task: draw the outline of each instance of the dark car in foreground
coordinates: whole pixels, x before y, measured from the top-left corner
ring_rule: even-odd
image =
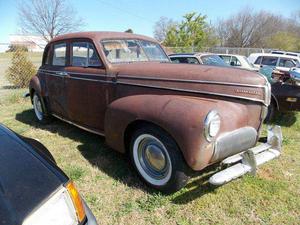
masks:
[[[60,225],[93,225],[97,224],[95,218],[89,208],[80,196],[73,183],[55,163],[53,158],[48,150],[39,142],[33,139],[26,138],[18,135],[4,126],[0,124],[0,225],[51,225],[55,224]]]

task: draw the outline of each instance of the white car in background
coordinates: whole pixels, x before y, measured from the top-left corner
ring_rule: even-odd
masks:
[[[284,55],[295,56],[300,58],[300,53],[298,52],[289,52],[278,50],[274,50],[270,52],[273,54],[279,54]]]
[[[258,72],[259,70],[259,68],[255,67],[252,63],[251,64],[245,56],[232,54],[218,54],[223,60],[226,64],[239,68]]]
[[[281,54],[263,53],[253,53],[248,57],[248,61],[258,68],[264,66],[273,66],[277,68],[275,69],[282,71],[287,72],[292,68],[296,67],[300,67],[300,58],[296,56],[293,56]]]

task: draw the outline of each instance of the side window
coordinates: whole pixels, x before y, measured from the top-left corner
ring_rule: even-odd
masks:
[[[260,65],[261,64],[262,56],[260,56],[255,60],[254,64]]]
[[[50,65],[51,61],[50,55],[51,53],[51,48],[52,47],[48,46],[45,51],[44,60],[44,65]]]
[[[189,57],[188,59],[187,57],[187,63],[192,64],[199,64],[199,62],[197,58],[193,57]]]
[[[238,57],[232,56],[230,65],[235,66],[241,66],[241,64],[239,60],[236,58]]]
[[[52,63],[52,65],[57,66],[65,66],[66,64],[66,51],[67,53],[66,48],[67,48],[66,43],[61,43],[59,44],[55,44],[54,47]]]
[[[188,63],[187,58],[185,57],[172,57],[171,60],[172,62],[177,63]]]
[[[85,67],[98,67],[102,65],[100,61],[96,51],[94,47],[91,43],[85,42],[74,42],[72,45],[72,66]]]
[[[275,66],[276,66],[277,62],[278,57],[277,59],[277,57],[272,57],[264,56],[261,63],[262,65]]]
[[[171,57],[170,59],[172,63],[180,63],[179,59],[177,58]]]
[[[94,67],[98,67],[102,66],[102,64],[98,56],[97,51],[94,47],[93,44],[89,43],[88,43],[88,50],[89,48],[88,56],[89,60],[88,62],[88,66]]]
[[[231,56],[227,56],[221,55],[220,56],[226,64],[230,64]]]
[[[296,64],[292,59],[284,58],[280,58],[279,65],[279,67],[285,67],[289,68],[297,66],[296,65]]]

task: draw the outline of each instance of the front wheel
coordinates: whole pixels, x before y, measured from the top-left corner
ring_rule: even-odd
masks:
[[[130,147],[130,152],[131,160],[141,178],[150,186],[163,192],[168,193],[173,193],[184,187],[188,180],[188,177],[185,172],[187,168],[186,164],[178,147],[174,140],[165,132],[159,128],[154,126],[146,126],[135,131],[132,137]]]

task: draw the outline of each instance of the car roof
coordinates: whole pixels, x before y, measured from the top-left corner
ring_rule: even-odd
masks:
[[[289,58],[299,60],[299,57],[295,56],[281,54],[267,53],[253,53],[248,57],[259,56],[270,56],[284,58]]]
[[[246,57],[244,55],[232,54],[218,53],[220,54],[216,54],[218,55],[221,56],[219,55],[226,56],[231,56],[242,57]]]
[[[51,42],[62,41],[62,40],[80,38],[86,38],[95,40],[114,39],[139,39],[146,40],[154,42],[158,42],[154,39],[143,35],[134,34],[125,32],[102,31],[90,31],[88,32],[82,32],[70,33],[58,36],[52,39]]]
[[[194,57],[206,55],[219,55],[217,54],[205,52],[198,52],[196,53],[179,53],[169,54],[169,57],[187,57],[194,56]]]

